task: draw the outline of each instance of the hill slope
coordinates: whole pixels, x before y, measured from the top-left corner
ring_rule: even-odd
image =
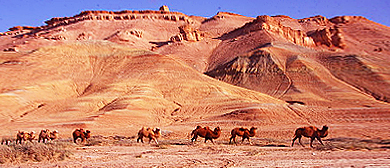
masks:
[[[95,133],[132,135],[141,126],[161,126],[177,131],[187,132],[198,124],[222,125],[229,128],[238,125],[262,125],[262,133],[269,132],[270,136],[290,137],[286,132],[302,124],[333,124],[334,134],[376,137],[375,123],[387,129],[390,113],[389,99],[390,95],[390,42],[390,28],[356,16],[341,16],[330,19],[320,16],[298,19],[294,19],[287,16],[260,16],[253,18],[222,11],[212,18],[189,16],[178,12],[156,11],[86,11],[72,17],[53,18],[40,27],[15,27],[6,32],[0,34],[0,84],[0,118],[3,129],[0,133],[5,134],[21,129],[54,128],[69,132],[76,127],[93,128]],[[350,124],[366,124],[367,132],[341,129]]]

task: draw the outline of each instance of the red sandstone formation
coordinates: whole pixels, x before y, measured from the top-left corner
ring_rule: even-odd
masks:
[[[180,33],[179,35],[174,36],[170,38],[170,41],[184,41],[182,40],[189,41],[200,41],[205,35],[204,33],[200,32],[200,31],[193,28],[190,25],[186,24],[188,25],[181,26],[179,27]]]
[[[76,127],[93,127],[97,134],[112,134],[112,129],[129,136],[147,121],[165,128],[171,126],[183,132],[189,132],[194,123],[206,123],[210,125],[221,125],[232,128],[236,125],[259,125],[259,136],[268,132],[268,136],[280,136],[286,139],[292,138],[287,134],[299,124],[317,125],[325,123],[341,125],[365,125],[370,128],[375,129],[378,125],[386,127],[386,122],[389,118],[390,80],[390,58],[389,27],[375,23],[359,16],[341,16],[329,19],[322,16],[316,16],[300,19],[294,19],[287,16],[260,16],[253,18],[231,13],[221,12],[210,18],[187,15],[164,8],[157,11],[85,11],[71,17],[54,18],[46,21],[46,25],[38,27],[17,26],[4,33],[0,33],[0,83],[0,120],[4,128],[0,133],[21,130],[41,124],[68,134]],[[333,127],[331,136],[350,135],[340,127]],[[362,133],[355,132],[353,136],[376,136],[374,130],[369,130]],[[275,126],[283,126],[284,130],[276,131]]]

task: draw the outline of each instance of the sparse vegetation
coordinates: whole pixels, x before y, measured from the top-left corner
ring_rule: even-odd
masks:
[[[371,150],[388,148],[389,146],[386,144],[390,141],[388,140],[365,140],[353,138],[333,138],[331,139],[325,140],[329,142],[324,145],[325,146],[319,146],[314,149],[321,150]]]
[[[8,146],[4,145],[0,146],[0,164],[9,163],[21,163],[29,161],[40,162],[45,160],[49,161],[51,160],[55,160],[59,161],[64,160],[72,155],[71,151],[66,148],[70,147],[73,144],[66,142],[60,142],[58,143],[51,143],[43,144],[37,143],[15,144]]]
[[[104,142],[104,140],[100,138],[91,138],[89,139],[88,139],[85,145],[86,146],[98,146],[103,144]]]

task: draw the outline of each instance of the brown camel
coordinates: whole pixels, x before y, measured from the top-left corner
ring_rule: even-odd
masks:
[[[52,141],[56,139],[58,139],[59,134],[58,136],[59,132],[56,130],[55,130],[51,132],[50,131],[49,136],[50,140]]]
[[[38,138],[38,144],[42,139],[42,143],[43,143],[47,142],[50,138],[50,132],[47,128],[46,130],[41,130],[39,135]]]
[[[314,148],[313,147],[312,144],[315,139],[316,139],[323,145],[324,145],[320,138],[322,138],[326,137],[328,134],[328,127],[325,125],[324,125],[321,130],[313,126],[303,127],[296,129],[294,138],[293,138],[292,142],[292,146],[293,146],[295,141],[298,137],[299,141],[299,142],[304,148],[304,146],[301,142],[301,136],[308,137],[311,139],[310,142],[310,147]]]
[[[26,138],[26,140],[30,141],[31,143],[36,137],[35,133],[36,132],[32,131],[29,133],[24,133],[28,135]]]
[[[158,139],[161,135],[161,129],[157,127],[154,129],[142,127],[140,131],[139,129],[137,141],[138,143],[140,139],[143,144],[143,137],[145,137],[149,138],[149,142],[150,144],[151,140],[154,140],[157,145],[158,145],[157,137]]]
[[[16,144],[22,144],[22,141],[26,142],[28,140],[29,136],[28,132],[20,131],[19,130],[16,136]]]
[[[255,127],[251,127],[249,131],[247,128],[240,127],[242,128],[234,128],[231,132],[230,144],[231,142],[232,144],[232,139],[234,143],[237,144],[236,141],[236,136],[242,136],[242,142],[240,143],[243,143],[245,139],[249,139],[248,140],[251,145],[250,137],[254,137],[256,134],[257,128]]]
[[[11,137],[3,137],[1,143],[1,145],[10,145],[14,139]]]
[[[77,140],[79,137],[81,140],[81,142],[85,142],[89,137],[90,139],[90,133],[92,133],[88,130],[84,131],[83,128],[79,128],[81,129],[77,129],[72,133],[73,137],[74,143],[77,143],[76,139]]]
[[[208,130],[211,131],[209,127],[206,127],[202,128],[201,126],[197,126],[191,133],[191,136],[193,136],[191,139],[192,142],[196,141],[198,136],[203,137],[205,137],[207,133]]]
[[[194,136],[191,139],[192,142],[196,141],[198,136],[205,138],[205,144],[209,139],[214,145],[213,139],[216,139],[220,137],[221,133],[221,131],[220,127],[216,127],[213,132],[209,127],[206,127],[202,128],[201,126],[197,126],[197,128],[196,129],[192,131],[191,136]]]

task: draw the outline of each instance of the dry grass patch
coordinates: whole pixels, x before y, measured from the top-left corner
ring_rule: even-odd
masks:
[[[60,161],[70,157],[73,154],[67,148],[74,145],[72,143],[62,142],[56,143],[46,143],[48,144],[35,143],[19,144],[7,146],[4,145],[0,146],[0,164],[9,163],[23,163],[29,161],[38,162],[46,160],[48,161],[55,160]]]
[[[323,146],[319,145],[314,149],[321,150],[371,150],[382,149],[386,149],[390,148],[390,140],[378,140],[380,139],[367,140],[352,138],[334,138],[325,140],[326,142]]]

